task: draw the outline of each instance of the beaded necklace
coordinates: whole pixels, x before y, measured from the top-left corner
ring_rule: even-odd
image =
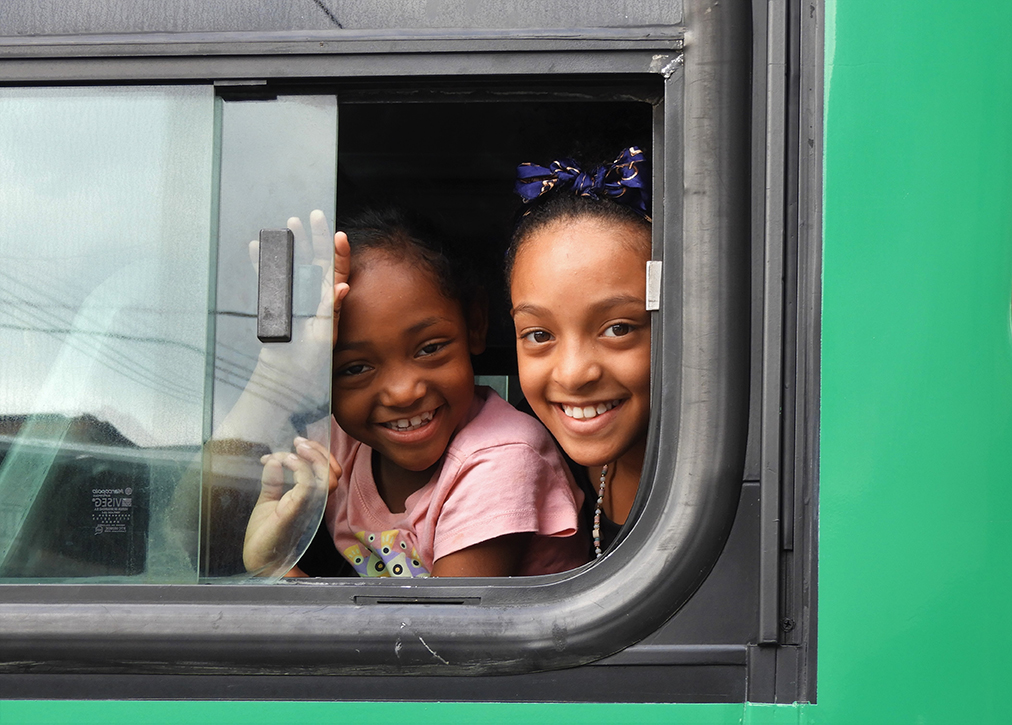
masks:
[[[601,521],[603,501],[606,487],[606,480],[608,469],[607,464],[602,467],[599,482],[599,493],[595,509],[593,531],[593,540],[595,555],[595,559],[600,558],[602,554],[601,543]]]

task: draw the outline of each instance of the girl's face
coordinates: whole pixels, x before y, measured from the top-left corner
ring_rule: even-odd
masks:
[[[334,361],[333,414],[343,431],[374,449],[391,465],[414,473],[430,468],[441,459],[455,431],[467,413],[475,391],[469,353],[481,351],[484,342],[479,333],[470,333],[460,304],[442,295],[433,275],[422,266],[382,251],[368,250],[358,254],[348,292],[342,304]]]
[[[604,466],[644,443],[649,415],[650,315],[645,308],[646,281],[645,264],[649,257],[649,231],[631,224],[612,223],[591,219],[558,222],[535,232],[523,243],[515,260],[511,282],[512,310],[518,341],[517,346],[521,387],[530,405],[572,459],[583,466]]]

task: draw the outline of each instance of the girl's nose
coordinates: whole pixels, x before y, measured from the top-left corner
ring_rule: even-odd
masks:
[[[380,403],[385,406],[393,408],[408,408],[424,397],[426,393],[425,381],[419,376],[405,370],[391,370],[384,378],[380,394]]]
[[[592,349],[585,345],[571,345],[559,350],[553,370],[553,377],[556,383],[568,392],[577,392],[588,385],[597,382],[602,377],[602,369],[594,354]]]

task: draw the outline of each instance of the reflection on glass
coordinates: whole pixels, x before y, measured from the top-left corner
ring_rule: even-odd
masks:
[[[207,450],[201,564],[201,574],[209,577],[244,576],[243,545],[251,512],[261,493],[261,454],[291,452],[296,435],[307,436],[329,446],[332,285],[327,274],[333,265],[333,231],[312,235],[309,212],[318,208],[332,225],[336,204],[337,104],[334,96],[283,96],[271,101],[221,101],[221,151],[212,429],[215,435]],[[251,258],[250,242],[257,239],[261,229],[285,229],[291,216],[300,218],[293,224],[296,244],[293,289],[293,337],[291,343],[260,343],[256,336],[257,272]],[[279,576],[289,569],[308,545],[321,520],[326,500],[326,487],[311,490],[269,562],[256,565],[257,576]],[[288,493],[294,484],[291,471],[284,471],[285,481],[276,494]]]
[[[336,177],[336,100],[332,97],[230,103],[215,99],[211,87],[0,89],[0,374],[0,579],[11,581],[157,582],[238,581],[249,578],[242,561],[245,526],[262,485],[262,452],[291,450],[293,437],[310,427],[322,440],[328,433],[330,335],[304,333],[316,310],[297,309],[294,342],[267,353],[299,361],[301,367],[267,379],[254,375],[262,346],[255,336],[256,276],[247,247],[262,227],[284,228],[289,216],[320,208],[333,218]],[[297,258],[296,297],[320,305],[329,331],[331,307],[321,277],[332,260],[332,249]],[[311,502],[273,562],[256,574],[278,575],[299,556],[322,517],[326,494]],[[260,401],[257,415],[226,423],[242,396]]]
[[[178,484],[198,459],[202,439],[213,162],[213,97],[210,88],[134,88],[126,89],[0,89],[0,260],[0,561],[0,576],[21,578],[122,577],[148,581],[188,581],[196,578],[193,559],[197,512],[180,503]]]

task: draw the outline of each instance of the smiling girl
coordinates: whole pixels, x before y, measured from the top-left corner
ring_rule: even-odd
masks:
[[[527,402],[567,454],[578,482],[586,493],[584,515],[592,532],[596,557],[612,542],[631,512],[642,470],[649,416],[650,314],[646,309],[646,264],[651,254],[651,227],[646,211],[648,192],[642,175],[643,153],[634,147],[624,151],[614,163],[584,173],[572,160],[555,161],[547,168],[524,163],[518,170],[517,190],[527,204],[513,236],[509,257],[508,275],[516,333],[520,381]]]
[[[401,214],[364,214],[335,236],[335,315],[340,311],[333,356],[333,418],[330,452],[335,476],[325,514],[326,525],[337,549],[361,576],[495,576],[549,573],[568,569],[587,561],[585,543],[576,536],[581,495],[543,426],[508,405],[490,389],[475,387],[470,356],[483,351],[486,321],[477,290],[457,255],[447,254],[436,238],[411,228]],[[327,452],[320,446],[298,438],[295,453],[265,457],[265,492],[287,467],[295,474],[296,483],[327,479]],[[251,571],[270,558],[268,534],[284,520],[274,516],[278,497],[262,496],[263,516],[252,516],[243,558]]]

